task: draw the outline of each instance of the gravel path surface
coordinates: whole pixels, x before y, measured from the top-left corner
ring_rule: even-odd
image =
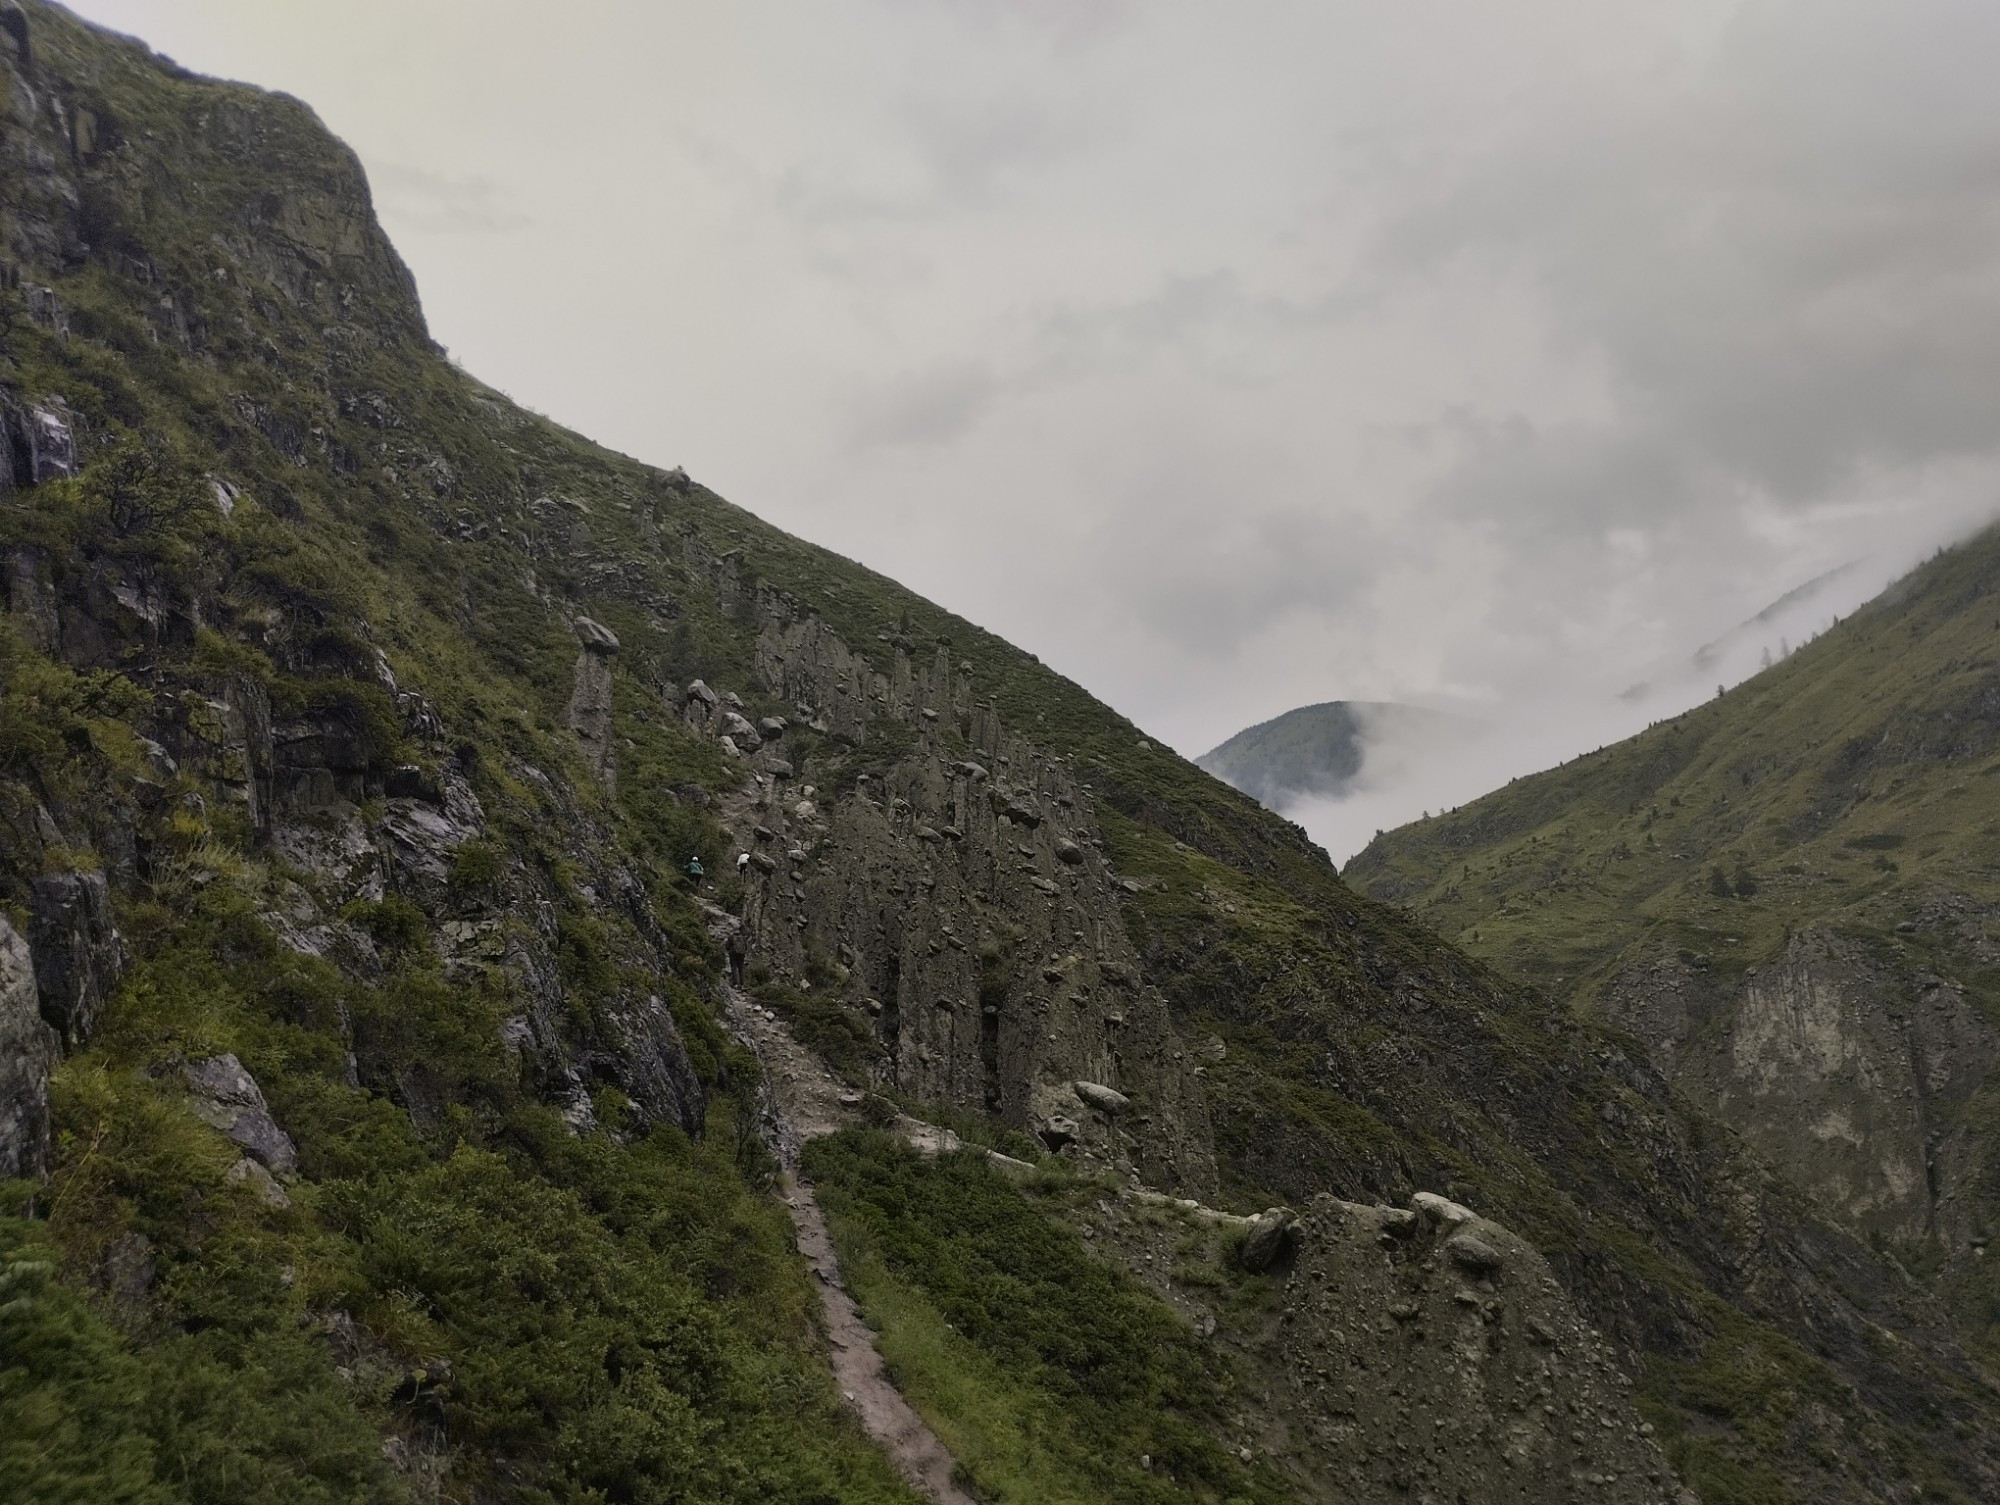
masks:
[[[874,1338],[845,1287],[827,1228],[810,1183],[798,1175],[798,1152],[803,1143],[858,1120],[845,1098],[859,1098],[836,1081],[813,1053],[797,1043],[783,1023],[737,989],[725,984],[726,1017],[731,1030],[757,1053],[766,1082],[765,1126],[782,1166],[782,1187],[798,1247],[816,1276],[835,1378],[867,1434],[883,1448],[909,1483],[938,1505],[979,1505],[954,1482],[955,1460],[941,1441],[889,1380]],[[736,921],[722,910],[710,908],[711,922],[719,937]]]

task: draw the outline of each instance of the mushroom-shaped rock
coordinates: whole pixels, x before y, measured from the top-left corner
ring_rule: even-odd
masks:
[[[690,698],[701,702],[712,709],[718,704],[718,696],[702,679],[697,678],[687,686],[687,693]]]
[[[788,728],[788,723],[784,717],[768,716],[758,722],[758,729],[765,738],[776,738],[782,736]]]
[[[193,1093],[193,1111],[270,1170],[289,1171],[296,1167],[296,1148],[272,1117],[258,1084],[234,1054],[224,1054],[189,1063],[183,1070]]]
[[[762,738],[748,720],[738,712],[732,710],[724,713],[722,720],[725,732],[741,747],[753,750],[761,746]]]
[[[1046,1119],[1037,1132],[1038,1137],[1053,1151],[1058,1151],[1077,1140],[1080,1133],[1079,1125],[1073,1120],[1061,1115],[1053,1115]]]
[[[959,774],[976,782],[984,782],[988,777],[988,771],[980,764],[970,761],[961,761],[956,766],[956,770]]]
[[[1130,1099],[1124,1094],[1104,1084],[1079,1080],[1072,1084],[1076,1096],[1089,1107],[1110,1115],[1122,1113],[1130,1107]]]
[[[942,839],[939,832],[928,824],[921,824],[915,827],[914,834],[918,840],[928,843],[937,843]]]
[[[1291,1208],[1274,1207],[1260,1214],[1251,1224],[1239,1252],[1239,1261],[1244,1269],[1252,1273],[1262,1273],[1280,1258],[1297,1236],[1297,1215]]]
[[[580,616],[572,624],[578,638],[586,651],[607,656],[616,654],[620,648],[620,641],[612,630],[589,618]]]
[[[766,764],[767,770],[774,779],[792,779],[795,775],[795,768],[790,762],[780,759],[774,759]]]
[[[1497,1272],[1504,1264],[1504,1257],[1491,1245],[1471,1233],[1461,1232],[1446,1241],[1445,1250],[1454,1261],[1469,1272],[1483,1276]]]
[[[1084,861],[1083,849],[1075,842],[1067,838],[1060,838],[1055,845],[1055,854],[1059,860],[1067,864],[1078,865]]]
[[[739,695],[735,691],[724,692],[721,698],[723,703],[739,711],[744,708],[744,703]]]
[[[1418,1192],[1412,1197],[1411,1206],[1414,1211],[1435,1225],[1454,1227],[1475,1220],[1475,1213],[1461,1205],[1437,1194],[1426,1192]]]

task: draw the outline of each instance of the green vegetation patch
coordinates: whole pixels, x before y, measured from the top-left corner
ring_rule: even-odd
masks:
[[[880,1326],[906,1395],[958,1444],[961,1461],[979,1488],[997,1501],[1281,1501],[1291,1496],[1273,1475],[1240,1463],[1214,1433],[1234,1390],[1229,1367],[1166,1305],[1131,1277],[1091,1255],[1077,1235],[1027,1194],[972,1152],[928,1162],[884,1133],[848,1130],[808,1145],[805,1158],[868,1316]]]

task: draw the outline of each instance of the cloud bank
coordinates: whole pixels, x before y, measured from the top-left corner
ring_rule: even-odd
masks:
[[[83,0],[83,13],[140,32],[185,63],[300,93],[361,151],[440,337],[481,376],[610,444],[693,473],[773,521],[878,566],[1033,650],[1190,754],[1294,705],[1339,698],[1429,703],[1536,730],[1465,774],[1490,784],[1669,710],[1614,698],[1640,678],[1665,697],[1713,692],[1657,674],[1803,582],[1854,561],[1818,609],[1842,612],[1929,549],[1986,521],[2000,491],[2000,95],[2000,10],[1981,0],[1715,0],[1607,6],[1582,0],[1019,4],[869,0],[828,8],[752,0],[461,7],[408,0]]]

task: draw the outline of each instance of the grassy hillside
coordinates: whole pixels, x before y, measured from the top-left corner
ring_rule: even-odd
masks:
[[[741,690],[747,717],[802,714],[757,677],[757,643],[775,600],[803,603],[885,677],[903,650],[964,660],[1006,724],[1061,758],[1096,799],[1128,931],[1204,1078],[1224,1195],[1240,1209],[1329,1190],[1363,1201],[1447,1190],[1537,1242],[1638,1376],[1644,1405],[1707,1500],[1866,1499],[1907,1478],[1968,1501],[2000,1484],[2000,1406],[1889,1261],[1825,1222],[1674,1100],[1632,1042],[1486,967],[1389,907],[1355,896],[1306,838],[1027,655],[863,567],[781,534],[687,477],[650,470],[521,410],[452,367],[428,341],[410,280],[372,220],[359,167],[297,101],[200,79],[31,3],[31,55],[0,68],[0,404],[15,448],[53,416],[76,443],[75,464],[11,469],[0,507],[9,608],[0,637],[0,900],[13,930],[88,957],[50,917],[50,897],[106,891],[126,961],[95,1020],[74,1019],[53,1084],[56,1141],[45,1176],[7,1191],[2,1399],[30,1424],[1,1439],[0,1497],[149,1499],[870,1500],[908,1497],[846,1419],[821,1365],[804,1272],[786,1249],[752,1122],[756,1068],[716,1022],[718,953],[680,876],[687,857],[724,858],[714,807],[743,773],[674,713],[690,679]],[[228,1053],[252,1073],[299,1155],[278,1197],[189,1102],[188,1069]],[[1160,1395],[1202,1427],[1223,1383],[1169,1341],[1139,1345],[1096,1421],[1117,1432]],[[929,1240],[880,1235],[882,1260],[938,1309],[976,1315],[1003,1269],[968,1265],[936,1226]],[[1034,1409],[1060,1403],[1066,1381],[1038,1348],[1074,1293],[1023,1286],[1015,1327],[981,1350]],[[582,616],[609,628],[610,787],[571,730]],[[850,748],[802,727],[786,749],[837,798],[899,766],[895,736]],[[946,1222],[971,1192],[905,1167],[846,1164],[852,1219],[903,1194]],[[1190,1492],[1269,1491],[1188,1434]],[[1105,1298],[1133,1333],[1157,1318],[1120,1285]]]
[[[1511,785],[1454,812],[1386,834],[1348,865],[1348,880],[1414,915],[1471,952],[1567,1001],[1578,1015],[1653,1035],[1656,1058],[1672,1057],[1690,1092],[1727,1105],[1743,1092],[1704,1057],[1753,1050],[1744,1021],[1799,968],[1823,990],[1851,991],[1853,1020],[1819,1049],[1846,1054],[1826,1069],[1832,1093],[1842,1072],[1861,1087],[1825,1101],[1853,1116],[1914,1093],[1921,1105],[1929,1193],[1902,1227],[1891,1226],[1858,1196],[1843,1210],[1835,1176],[1826,1177],[1831,1209],[1891,1240],[1908,1267],[1924,1274],[1989,1353],[2000,1352],[2000,1296],[1980,1257],[2000,1206],[2000,1097],[1986,1079],[1993,1030],[2000,1027],[2000,978],[1989,936],[2000,902],[2000,536],[1991,531],[1934,558],[1849,619],[1728,694],[1620,744]],[[1896,1036],[1886,1053],[1938,1059],[1901,1083],[1857,1034],[1877,1019]],[[1793,1138],[1811,1145],[1818,1108],[1790,1126]]]
[[[1989,533],[1932,561],[1858,613],[1731,692],[1622,743],[1510,785],[1460,810],[1393,831],[1352,860],[1346,876],[1375,896],[1401,904],[1447,937],[1519,974],[1581,997],[1606,966],[1653,926],[1673,925],[1720,967],[1767,961],[1798,919],[1838,911],[1849,920],[1890,932],[1939,887],[1989,898],[2000,866],[2000,703],[1993,678],[2000,663],[2000,537]]]

